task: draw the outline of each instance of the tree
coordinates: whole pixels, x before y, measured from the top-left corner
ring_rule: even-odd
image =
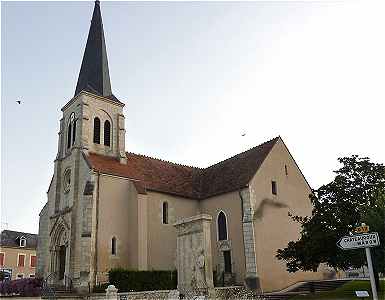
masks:
[[[350,267],[358,268],[366,264],[365,254],[362,249],[344,251],[337,247],[336,243],[340,237],[347,235],[363,222],[370,226],[370,231],[378,231],[380,235],[381,246],[372,250],[376,269],[384,271],[385,237],[384,229],[385,211],[385,167],[381,164],[373,163],[367,158],[362,158],[355,155],[337,159],[343,166],[335,172],[336,176],[333,181],[320,187],[309,196],[313,207],[311,216],[294,216],[289,213],[293,220],[301,225],[301,234],[299,240],[289,242],[286,248],[277,250],[277,258],[286,261],[287,270],[292,273],[299,270],[316,272],[320,264],[324,263],[335,269],[346,269]]]

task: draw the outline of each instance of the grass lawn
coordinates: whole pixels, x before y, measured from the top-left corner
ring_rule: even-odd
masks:
[[[354,300],[365,299],[367,300],[372,299],[372,295],[371,290],[370,281],[354,280],[354,281],[347,283],[341,287],[335,290],[326,292],[322,292],[311,295],[301,296],[297,296],[289,299],[291,300],[324,299],[337,300]],[[356,297],[355,292],[357,290],[364,290],[369,291],[370,297],[366,298],[360,298]],[[385,280],[381,280],[380,283],[382,287],[381,291],[378,295],[379,300],[385,300]]]

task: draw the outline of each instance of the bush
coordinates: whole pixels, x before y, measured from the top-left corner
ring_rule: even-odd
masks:
[[[4,281],[0,282],[0,294],[3,295],[16,295],[28,297],[39,296],[41,295],[41,292],[42,280],[37,278],[24,278],[26,279],[21,279]]]
[[[109,270],[109,283],[114,285],[120,292],[137,291],[166,290],[176,289],[177,285],[177,271],[135,271],[127,270],[120,268]]]

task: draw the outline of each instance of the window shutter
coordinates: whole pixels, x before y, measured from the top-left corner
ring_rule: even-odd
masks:
[[[100,144],[100,119],[97,117],[95,117],[94,122],[94,131],[93,142],[97,144]]]
[[[109,121],[107,119],[104,124],[104,145],[109,146],[110,146],[110,140],[111,126]]]
[[[36,267],[36,256],[35,255],[31,255],[31,266],[32,268]]]
[[[20,254],[18,257],[18,267],[24,267],[25,265],[25,256],[24,254]]]

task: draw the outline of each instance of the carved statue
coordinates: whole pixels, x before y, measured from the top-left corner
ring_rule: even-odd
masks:
[[[205,263],[205,258],[203,249],[200,249],[198,253],[199,253],[197,259],[197,261],[196,262],[199,269],[204,269]]]
[[[192,278],[191,282],[193,287],[198,289],[205,288],[207,284],[206,283],[205,268],[204,270],[205,265],[205,261],[204,250],[201,248],[199,248],[196,255],[194,255],[195,257],[194,261],[195,263],[192,267]]]

